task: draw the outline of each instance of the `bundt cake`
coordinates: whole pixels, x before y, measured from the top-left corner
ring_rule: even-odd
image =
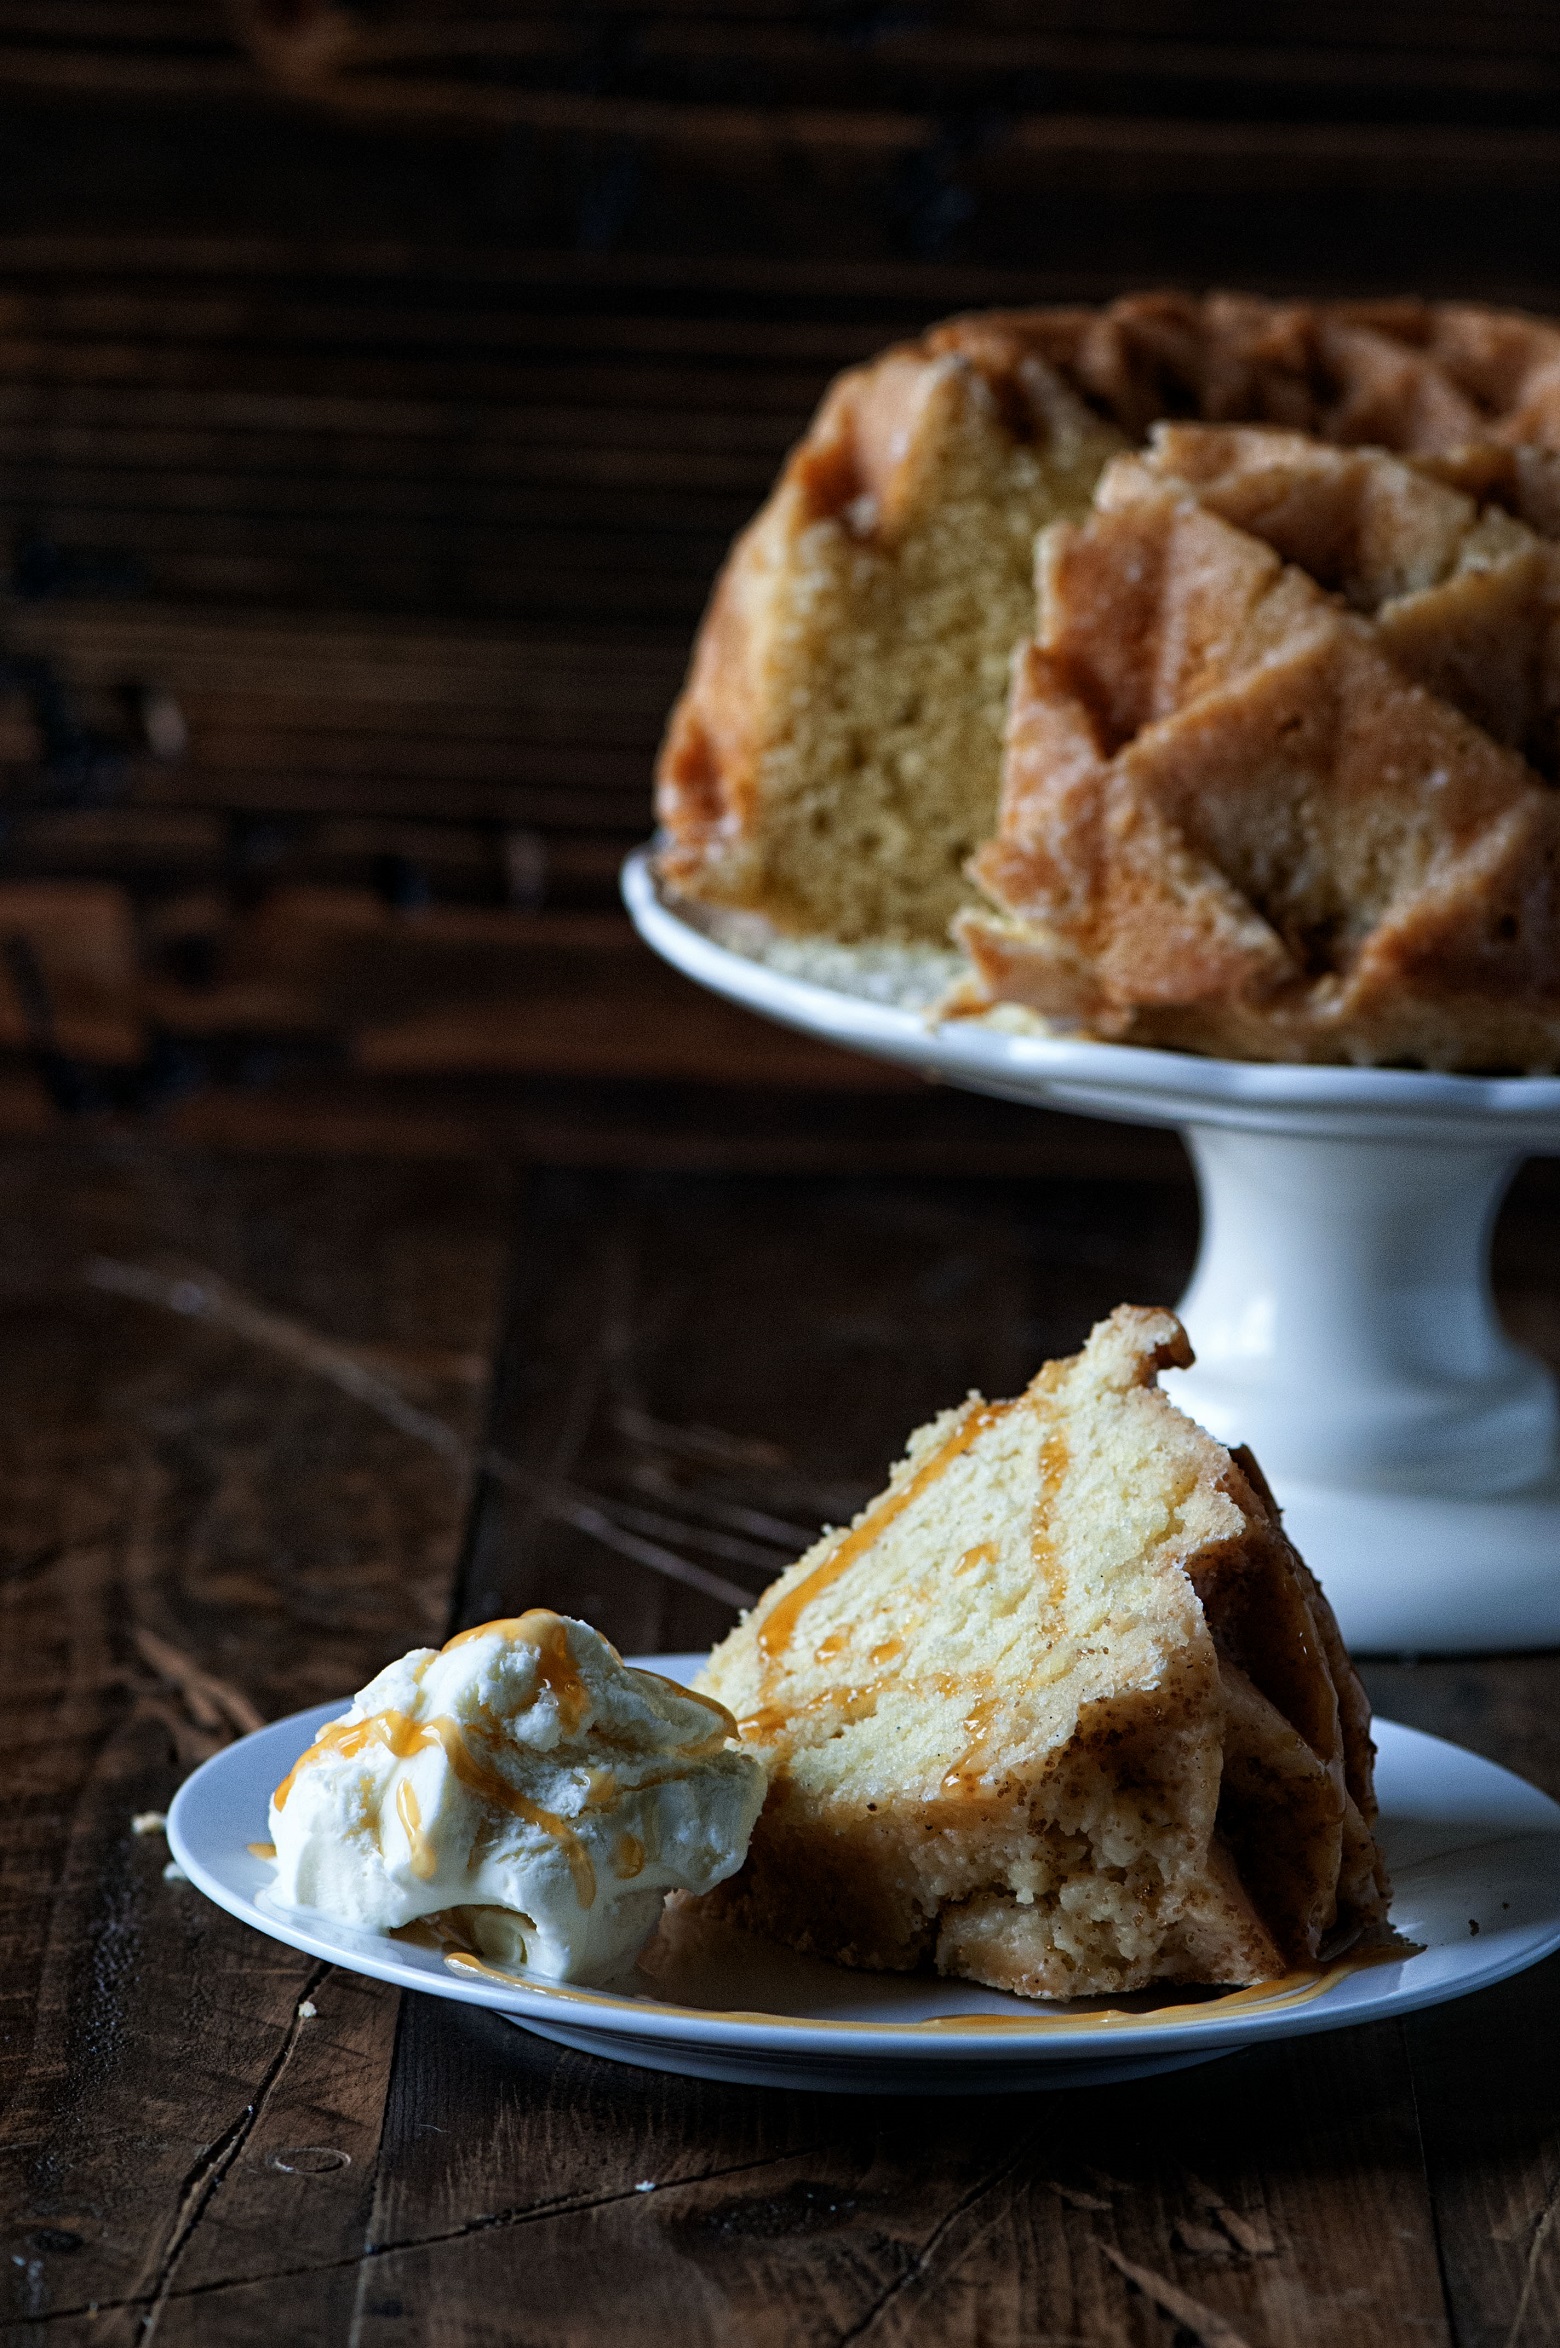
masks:
[[[969,1000],[1009,999],[1100,1033],[1265,1057],[1416,1059],[1440,1066],[1549,1066],[1559,1045],[1540,997],[1555,927],[1544,814],[1556,771],[1550,542],[1560,535],[1560,328],[1453,303],[1297,303],[1162,294],[1091,310],[1032,310],[958,319],[840,378],[721,577],[659,762],[660,879],[683,897],[756,913],[791,935],[943,944],[954,915],[983,982]],[[1125,978],[1098,905],[1085,918],[1074,864],[1035,843],[1087,797],[1070,771],[1084,744],[1037,704],[1062,691],[1047,617],[1007,708],[1012,657],[1035,630],[1028,552],[1037,530],[1082,519],[1108,466],[1111,505],[1185,499],[1294,569],[1261,627],[1307,629],[1334,736],[1354,745],[1350,782],[1334,776],[1332,837],[1361,849],[1317,883],[1328,843],[1289,841],[1305,868],[1279,880],[1182,840],[1192,863],[1150,889],[1141,968]],[[1268,824],[1255,781],[1237,827],[1260,865],[1264,832],[1311,819],[1326,791],[1290,789]],[[1523,900],[1472,913],[1483,856],[1510,878],[1530,851],[1540,867]],[[1266,453],[1238,434],[1163,433],[1137,473],[1113,459],[1175,417],[1278,434]],[[1228,655],[1244,675],[1278,659],[1300,684],[1290,639],[1249,637]],[[1177,851],[1177,828],[1135,815],[1135,874]],[[1050,606],[1081,590],[1081,558],[1042,564]],[[1397,775],[1392,728],[1413,721],[1422,790]],[[1343,711],[1367,709],[1383,689],[1394,715],[1356,743]],[[1116,591],[1116,628],[1171,618]],[[1129,745],[1107,725],[1089,755],[1108,764]],[[1373,805],[1364,761],[1384,755],[1384,805]],[[1458,784],[1432,786],[1441,734]],[[1148,720],[1194,728],[1185,698]],[[1517,805],[1506,858],[1492,832]],[[1116,914],[1135,902],[1117,864]],[[1203,863],[1223,882],[1198,898]],[[1240,797],[1230,768],[1222,823]],[[1516,992],[1511,1020],[1489,1009]]]
[[[1119,1307],[1074,1359],[1047,1364],[1017,1401],[991,1405],[975,1395],[916,1432],[884,1491],[844,1531],[830,1532],[778,1580],[712,1657],[699,1685],[738,1715],[742,1737],[768,1764],[771,1786],[742,1871],[698,1904],[703,1911],[854,1967],[938,1970],[1038,1999],[1123,1993],[1163,1981],[1247,1985],[1384,1934],[1389,1886],[1375,1845],[1369,1708],[1321,1592],[1287,1540],[1255,1462],[1216,1443],[1156,1390],[1156,1371],[1192,1359],[1183,1331],[1169,1312]]]
[[[966,911],[957,924],[989,1000],[1018,1001],[1096,1035],[1252,1058],[1407,1062],[1434,1067],[1549,1068],[1560,1054],[1560,550],[1539,531],[1554,519],[1560,457],[1528,449],[1506,474],[1473,458],[1426,465],[1266,428],[1158,426],[1146,455],[1115,460],[1102,476],[1088,521],[1054,526],[1039,541],[1039,632],[1014,671],[1000,827],[970,868],[1002,916]]]

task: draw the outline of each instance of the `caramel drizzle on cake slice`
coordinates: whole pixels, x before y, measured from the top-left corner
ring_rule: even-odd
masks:
[[[1065,1596],[1065,1575],[1051,1531],[1051,1516],[1069,1463],[1064,1434],[1032,1393],[1007,1403],[971,1402],[950,1435],[897,1490],[889,1492],[816,1568],[780,1599],[757,1629],[757,1644],[764,1668],[759,1703],[739,1724],[749,1740],[768,1741],[801,1718],[825,1711],[848,1723],[872,1713],[883,1687],[881,1678],[830,1689],[798,1706],[777,1698],[776,1685],[805,1609],[827,1590],[990,1428],[1015,1410],[1029,1408],[1041,1421],[1041,1484],[1032,1533],[1032,1557],[1045,1606],[1059,1607]],[[981,1699],[962,1722],[968,1746],[943,1776],[943,1792],[968,1798],[979,1790],[982,1756],[998,1705],[995,1699]],[[849,1626],[838,1626],[824,1634],[815,1651],[815,1661],[825,1665],[844,1655],[853,1640]],[[877,1672],[884,1672],[903,1651],[904,1638],[896,1633],[871,1646],[868,1660]],[[956,1573],[997,1558],[998,1544],[989,1541],[965,1552],[953,1565]]]
[[[1067,1586],[1066,1570],[1058,1552],[1053,1526],[1054,1514],[1070,1459],[1064,1432],[1054,1422],[1046,1427],[1044,1414],[1040,1458],[1041,1484],[1031,1530],[1031,1554],[1045,1606],[1059,1611],[1065,1603]],[[980,1696],[961,1722],[967,1743],[964,1753],[947,1769],[940,1784],[943,1794],[969,1800],[984,1791],[984,1770],[990,1734],[1003,1702],[997,1694]],[[989,1542],[964,1554],[953,1570],[961,1573],[974,1561],[995,1560],[998,1545]]]
[[[772,1608],[757,1630],[757,1644],[772,1674],[788,1647],[803,1610],[844,1574],[860,1555],[991,1426],[1018,1405],[979,1402],[970,1404],[958,1426],[932,1456],[897,1490],[886,1494],[854,1530],[844,1536],[834,1551]]]

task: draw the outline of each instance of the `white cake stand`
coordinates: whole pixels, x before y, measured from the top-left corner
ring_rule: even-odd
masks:
[[[981,1093],[1182,1131],[1196,1168],[1204,1219],[1198,1263],[1179,1309],[1198,1357],[1193,1371],[1169,1374],[1166,1388],[1222,1440],[1250,1444],[1282,1503],[1291,1535],[1323,1581],[1349,1643],[1360,1652],[1469,1652],[1560,1645],[1560,1405],[1549,1370],[1508,1338],[1495,1315],[1489,1272],[1490,1235],[1503,1192],[1524,1156],[1560,1153],[1560,1078],[1481,1078],[1402,1071],[1228,1062],[1162,1051],[999,1031],[967,1020],[935,1025],[915,1011],[789,975],[720,943],[661,901],[643,849],[624,867],[624,897],[641,936],[686,976],[739,1004],[801,1031]]]

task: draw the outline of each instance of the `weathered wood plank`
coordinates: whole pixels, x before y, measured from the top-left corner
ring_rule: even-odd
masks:
[[[409,1639],[441,1629],[462,1511],[459,1445],[473,1442],[507,1246],[505,1181],[483,1172],[231,1165],[126,1148],[7,1154],[0,1162],[0,1392],[8,1506],[0,1608],[17,1678],[5,1720],[13,1826],[0,1861],[5,1890],[0,2191],[18,2255],[0,2269],[7,2340],[100,2303],[95,2339],[134,2339],[175,2284],[340,2255],[365,2205],[391,2051],[396,2001],[249,1933],[164,1874],[161,1836],[131,1834],[134,1814],[162,1809],[188,1764],[247,1722],[348,1690]],[[351,1368],[451,1426],[454,1451],[435,1451],[364,1400]],[[272,2160],[293,2145],[349,2154],[310,2173]]]
[[[1172,1139],[805,1073],[787,1098],[764,1029],[634,993],[630,958],[560,955],[591,1001],[451,973],[449,928],[427,1001],[389,982],[374,1074],[319,1065],[269,1089],[209,1090],[160,1112],[174,1134],[307,1152],[393,1149],[445,1162],[402,1173],[181,1167],[106,1130],[68,1180],[0,1167],[0,1448],[10,1447],[8,1608],[38,1657],[10,1840],[1,2051],[22,2083],[6,2124],[10,2342],[166,2342],[496,2340],[592,2341],[627,2322],[685,2339],[1170,2342],[1179,2328],[1260,2348],[1445,2339],[1437,2248],[1459,2348],[1533,2348],[1556,2329],[1553,1988],[1547,1976],[1411,2027],[1048,2106],[857,2108],[668,2083],[557,2054],[494,2022],[417,2004],[391,2081],[393,2000],[334,1976],[297,2012],[308,1971],[161,1882],[159,1848],[123,1830],[173,1782],[170,1738],[208,1735],[131,1630],[191,1653],[263,1710],[340,1689],[439,1614],[460,1503],[449,1465],[336,1393],[330,1365],[366,1361],[470,1442],[503,1213],[460,1154],[504,1149],[554,1163],[791,1169],[790,1184],[555,1179],[536,1194],[497,1439],[535,1483],[491,1482],[470,1553],[468,1599],[563,1595],[637,1645],[702,1641],[804,1532],[873,1483],[912,1420],[972,1380],[1008,1388],[1126,1288],[1173,1297],[1191,1252],[1191,1200]],[[448,119],[484,79],[513,139],[342,128],[259,91],[208,8],[0,0],[0,416],[6,532],[125,552],[174,609],[44,602],[13,615],[13,641],[50,653],[110,723],[121,687],[151,677],[187,704],[191,758],[136,775],[137,812],[210,828],[137,845],[55,835],[49,871],[129,883],[153,941],[166,889],[307,881],[370,888],[351,856],[423,855],[436,889],[481,898],[478,848],[297,846],[304,818],[533,825],[605,851],[577,886],[607,889],[612,849],[644,825],[649,759],[713,563],[827,373],[934,314],[979,301],[1087,297],[1161,277],[1338,289],[1402,281],[1552,305],[1559,280],[1546,211],[1508,201],[1553,159],[1554,30],[1530,11],[1312,4],[1193,38],[1131,1],[1104,32],[1018,25],[1001,9],[837,25],[811,8],[621,7],[614,42],[576,11],[376,9],[362,60],[425,87]],[[1551,1665],[1378,1667],[1383,1705],[1559,1784]],[[1501,1292],[1514,1327],[1559,1359],[1552,1198],[1529,1178],[1502,1226]],[[841,1181],[864,1166],[1073,1175],[1023,1192]],[[0,1064],[0,1129],[54,1114],[15,1056]],[[150,1277],[149,1303],[75,1279],[83,1250]],[[170,1316],[168,1283],[195,1264],[213,1318]],[[220,986],[185,1034],[221,1061]],[[311,2144],[351,2166],[273,2162]]]
[[[163,1110],[161,1129],[193,1145],[250,1151],[386,1154],[415,1159],[495,1157],[541,1166],[781,1173],[815,1177],[875,1171],[937,1177],[1169,1181],[1192,1207],[1185,1158],[1175,1137],[1062,1116],[1035,1117],[1004,1104],[931,1088],[906,1094],[830,1095],[759,1088],[509,1078],[488,1080],[391,1078],[336,1070],[277,1074],[262,1087],[209,1089]],[[13,1073],[9,1089],[0,1076],[0,1131],[35,1133],[49,1115],[38,1094]]]
[[[1560,2326],[1560,2247],[1554,2220],[1560,2197],[1560,2029],[1555,2022],[1560,1965],[1554,1961],[1482,1997],[1415,2017],[1405,2031],[1435,2207],[1440,2255],[1459,2348],[1540,2348]],[[1535,1655],[1486,1660],[1424,1658],[1415,1663],[1370,1663],[1364,1672],[1375,1704],[1388,1715],[1478,1750],[1560,1795],[1560,1655]],[[1540,1309],[1524,1315],[1531,1330],[1554,1315],[1557,1288],[1551,1243],[1539,1257],[1522,1300]]]
[[[1560,2334],[1560,2242],[1555,2224],[1560,2195],[1560,2030],[1555,2023],[1560,1961],[1553,1961],[1464,2006],[1440,2008],[1409,2023],[1406,2033],[1435,2209],[1441,2259],[1459,2348],[1543,2348]],[[1483,1668],[1493,1677],[1507,1667],[1492,1664]]]
[[[211,2025],[288,2056],[258,2117],[202,2156],[93,2337],[130,2339],[152,2289],[164,2339],[259,2341],[285,2327],[366,2342],[505,2338],[497,2312],[522,2303],[536,2340],[589,2341],[636,2312],[677,2338],[834,2339],[851,2326],[885,2339],[1160,2341],[1190,2307],[1256,2347],[1445,2338],[1411,2093],[1394,2033],[1277,2051],[1174,2081],[1046,2106],[1039,2144],[1066,2143],[1072,2166],[1040,2157],[1033,2111],[1021,2105],[931,2107],[907,2154],[903,2107],[863,2108],[841,2129],[834,2106],[659,2082],[529,2046],[498,2023],[421,2007],[407,2024],[364,2262],[360,2167],[266,2165],[298,2145],[368,2154],[389,2042],[364,2010],[311,2041],[284,1958],[234,1932],[262,2002],[239,1998],[219,1966]],[[1127,1284],[1167,1292],[1185,1267],[1189,1223],[1142,1200],[935,1191],[557,1179],[534,1194],[496,1442],[543,1494],[582,1488],[615,1511],[650,1510],[687,1560],[754,1588],[787,1536],[860,1493],[913,1416],[976,1376],[999,1391]],[[633,1643],[695,1641],[722,1610],[536,1510],[507,1480],[490,1495],[468,1573],[467,1607],[479,1614],[544,1595],[583,1607]],[[1489,2274],[1457,2260],[1501,2191],[1507,2218],[1536,2175],[1501,2097],[1486,2171],[1440,2187],[1450,2275],[1476,2306]],[[65,2260],[87,2275],[58,2197],[18,2275],[35,2292]],[[1529,2282],[1521,2339],[1545,2337],[1547,2268]],[[1515,2310],[1527,2270],[1519,2240],[1504,2304]],[[459,2158],[434,2134],[459,2112]],[[332,2067],[341,2026],[355,2089]]]
[[[1094,2348],[1159,2348],[1184,2332],[1222,2348],[1352,2348],[1366,2336],[1388,2348],[1448,2342],[1406,2068],[1393,2032],[1272,2050],[1141,2085],[1006,2099],[836,2099],[701,2085],[557,2053],[488,2019],[419,2003],[407,2011],[354,2337],[365,2348],[497,2343],[512,2339],[517,2310],[534,2348],[582,2348],[629,2327],[648,2339],[802,2348],[848,2339],[992,2348],[1086,2341]]]

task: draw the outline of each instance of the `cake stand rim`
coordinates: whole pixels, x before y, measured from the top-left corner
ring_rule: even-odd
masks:
[[[719,942],[666,902],[653,872],[653,843],[645,843],[626,858],[620,879],[626,907],[643,942],[695,983],[801,1032],[976,1089],[1044,1106],[1052,1102],[1133,1122],[1190,1126],[1274,1115],[1301,1131],[1342,1117],[1365,1138],[1372,1125],[1383,1139],[1405,1137],[1413,1125],[1438,1128],[1438,1138],[1523,1153],[1560,1152],[1560,1076],[1492,1076],[1347,1065],[1230,1060],[1091,1039],[1003,1034],[967,1021],[932,1023],[922,1013],[787,974]]]

